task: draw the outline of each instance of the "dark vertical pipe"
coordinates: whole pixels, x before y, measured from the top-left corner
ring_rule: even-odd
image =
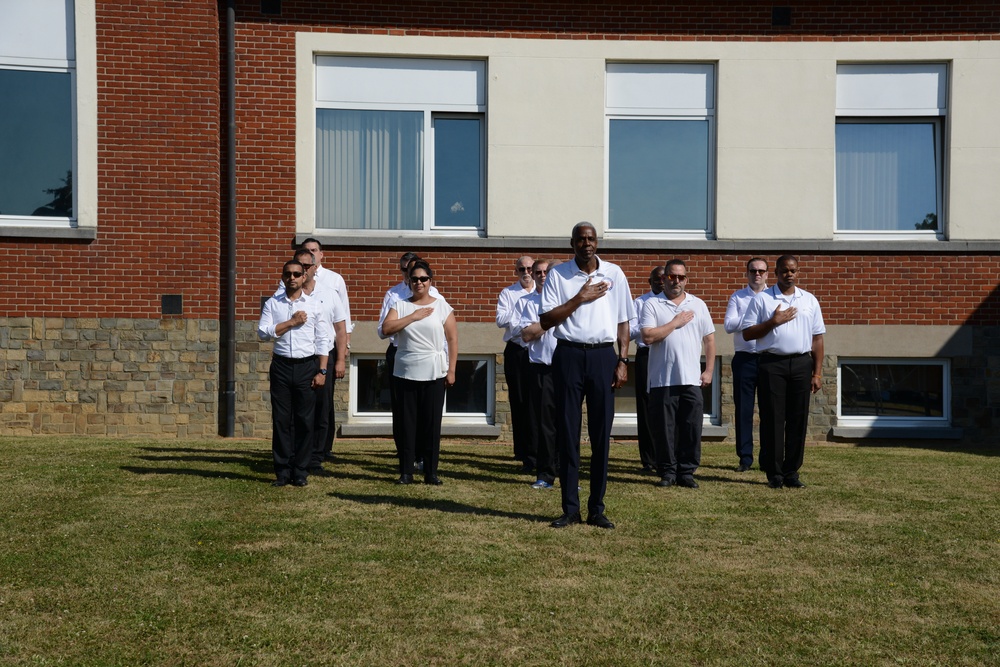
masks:
[[[220,398],[220,435],[233,438],[235,429],[236,384],[235,373],[236,324],[236,139],[235,92],[235,0],[226,0],[226,47],[227,51],[225,84],[226,88],[227,137],[226,160],[226,184],[227,210],[225,226],[225,266],[226,274],[224,304],[224,340],[223,344],[220,385],[222,392]]]

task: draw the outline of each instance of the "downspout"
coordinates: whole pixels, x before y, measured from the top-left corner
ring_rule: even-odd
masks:
[[[236,125],[235,104],[235,0],[226,0],[226,47],[227,51],[225,84],[226,88],[227,118],[226,181],[227,213],[225,227],[226,243],[224,257],[226,274],[223,319],[224,339],[221,353],[220,406],[220,435],[224,437],[234,437],[235,427],[236,383],[235,374],[236,326]]]

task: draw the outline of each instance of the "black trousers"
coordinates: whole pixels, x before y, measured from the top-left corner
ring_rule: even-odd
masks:
[[[536,454],[536,478],[554,484],[558,472],[558,463],[559,459],[556,447],[556,412],[554,382],[552,367],[545,364],[528,362],[528,397],[527,406],[530,425],[531,445]]]
[[[535,453],[531,448],[530,423],[528,415],[528,362],[527,350],[516,343],[509,340],[504,349],[504,370],[508,391],[508,397],[510,408],[514,457],[533,467],[535,463]]]
[[[332,363],[328,366],[329,370],[324,386],[316,390],[316,403],[313,441],[314,445],[309,468],[317,468],[322,466],[325,456],[331,453],[336,431],[335,413],[333,399],[336,378],[334,374],[334,367]],[[336,360],[336,347],[329,352],[328,360]]]
[[[645,466],[656,466],[656,452],[649,422],[649,393],[647,388],[649,347],[638,347],[635,358],[635,389],[639,455],[641,464]]]
[[[702,427],[703,423],[703,397],[701,388],[689,385],[655,387],[650,390],[650,418],[657,455],[657,469],[662,478],[691,478],[700,464]]]
[[[760,443],[759,459],[760,465],[769,478],[782,478],[797,479],[802,464],[811,396],[811,380],[813,361],[810,353],[794,355],[774,355],[765,353],[760,355],[759,365]]]
[[[269,372],[272,419],[272,451],[276,477],[280,480],[306,478],[314,443],[313,435],[315,418],[316,392],[310,386],[319,368],[317,357],[291,360],[275,355],[272,359]]]
[[[735,419],[736,452],[741,465],[751,466],[754,459],[753,419],[754,407],[758,385],[759,355],[753,353],[737,351],[734,356],[731,364],[733,379],[733,392]]]
[[[617,359],[617,354],[612,346],[593,349],[584,349],[558,344],[553,357],[553,373],[557,415],[557,448],[560,458],[560,477],[563,513],[572,514],[580,511],[579,489],[580,441],[582,418],[582,404],[586,399],[591,452],[590,495],[588,499],[588,511],[591,516],[605,513],[604,495],[606,490],[610,435],[614,414],[614,393],[612,387]]]
[[[415,456],[419,451],[424,457],[424,479],[433,477],[437,474],[440,446],[441,427],[445,394],[445,378],[428,381],[416,381],[395,377],[398,390],[401,417],[400,430],[400,448],[399,457],[401,474],[413,474]]]

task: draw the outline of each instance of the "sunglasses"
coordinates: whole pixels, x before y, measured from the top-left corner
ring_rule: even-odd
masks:
[[[305,274],[300,271],[285,271],[282,275],[283,278],[297,278],[301,277]]]
[[[664,275],[664,281],[678,282],[687,280],[687,275]]]
[[[763,274],[767,273],[767,269],[748,269],[748,273],[757,274]]]
[[[315,264],[302,264],[304,270],[307,271],[315,266]]]
[[[531,271],[531,267],[519,266],[516,269],[518,273],[526,273]]]
[[[425,283],[430,280],[430,276],[413,276],[409,278],[411,283]]]

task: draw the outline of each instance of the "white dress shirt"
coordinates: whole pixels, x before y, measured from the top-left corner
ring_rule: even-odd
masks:
[[[354,325],[351,319],[349,300],[346,284],[340,274],[318,265],[314,276],[315,290],[323,289],[334,294],[341,300],[343,310],[346,314],[345,318],[347,333],[351,333],[354,329]],[[285,293],[285,289],[284,284],[279,281],[279,286],[274,295],[275,296]]]
[[[285,293],[272,297],[264,305],[258,327],[258,338],[263,341],[275,340],[273,351],[278,356],[297,359],[317,355],[326,356],[333,346],[332,337],[327,310],[320,298],[303,293],[292,302]],[[276,326],[292,318],[293,314],[299,310],[307,312],[307,319],[305,323],[293,327],[280,336],[276,335]]]
[[[662,293],[646,302],[640,317],[640,329],[648,329],[668,324],[680,311],[694,312],[694,319],[673,331],[662,340],[650,346],[647,388],[677,386],[701,386],[701,362],[703,339],[715,331],[707,306],[700,298],[687,294],[681,304],[675,304]]]
[[[757,341],[744,341],[740,325],[744,315],[750,303],[757,294],[749,285],[731,294],[728,302],[724,320],[724,330],[733,335],[735,352],[757,353]]]
[[[528,325],[539,322],[539,316],[541,305],[541,294],[535,291],[519,299],[515,306],[515,310],[512,327],[516,339],[520,340],[521,331]],[[526,343],[521,344],[527,348],[530,362],[547,365],[551,365],[553,354],[557,343],[552,328],[543,332],[542,337]]]
[[[770,319],[779,305],[784,309],[795,307],[798,311],[793,319],[772,329],[769,333],[757,340],[757,351],[783,355],[809,353],[812,349],[813,336],[825,334],[825,326],[819,304],[812,294],[796,287],[793,294],[785,296],[776,285],[759,292],[750,303],[740,325],[741,331]]]
[[[635,316],[629,321],[630,327],[630,339],[635,343],[637,347],[649,347],[642,342],[641,331],[639,324],[639,318],[646,302],[651,298],[658,296],[651,291],[649,291],[634,300],[633,305],[635,312]]]
[[[497,327],[505,329],[503,337],[504,344],[514,338],[513,329],[514,308],[521,298],[534,293],[534,288],[528,289],[523,288],[519,282],[517,282],[503,289],[500,293],[498,299],[495,320]],[[522,341],[514,341],[520,344]]]
[[[560,324],[552,328],[555,338],[574,342],[591,344],[613,342],[617,340],[617,324],[624,322],[629,322],[635,315],[632,297],[626,277],[619,266],[596,257],[598,264],[597,269],[589,274],[580,269],[573,258],[550,269],[541,296],[541,312],[548,312],[564,304],[576,295],[589,279],[594,283],[603,281],[608,283],[609,289],[602,297],[582,305]]]

